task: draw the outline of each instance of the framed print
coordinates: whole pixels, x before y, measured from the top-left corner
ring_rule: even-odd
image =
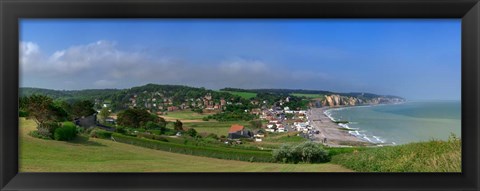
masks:
[[[189,190],[231,189],[300,190],[479,190],[479,147],[479,93],[479,6],[478,1],[287,1],[71,1],[6,1],[0,3],[2,36],[0,105],[1,109],[0,181],[2,190],[56,189],[61,190],[143,190],[147,189],[160,190],[176,189]]]

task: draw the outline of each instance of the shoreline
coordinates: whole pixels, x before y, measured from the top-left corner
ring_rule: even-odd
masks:
[[[360,146],[374,146],[377,144],[362,139],[351,134],[347,130],[342,130],[340,125],[336,123],[328,116],[324,112],[331,109],[342,108],[346,107],[330,107],[314,108],[310,108],[307,113],[308,119],[312,127],[320,132],[319,134],[314,134],[314,140],[312,141],[318,142],[331,147]],[[326,143],[322,142],[326,139]]]

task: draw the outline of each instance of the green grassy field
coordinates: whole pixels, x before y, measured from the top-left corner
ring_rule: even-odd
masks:
[[[81,136],[71,142],[62,142],[58,141],[37,139],[27,135],[29,131],[35,130],[35,122],[26,119],[20,119],[19,171],[22,172],[348,172],[352,171],[339,165],[327,163],[323,164],[290,164],[268,163],[261,163],[226,160],[194,156],[179,154],[144,148],[126,144],[100,139],[89,138]]]
[[[202,120],[202,118],[203,118],[209,115],[210,114],[199,114],[199,113],[188,110],[183,110],[181,111],[167,112],[167,115],[163,115],[159,116],[162,117],[166,119],[167,120],[177,119],[182,120]]]
[[[297,136],[298,133],[296,132],[291,132],[287,133],[277,133],[281,135],[277,136],[273,136],[265,137],[264,140],[266,142],[281,143],[301,143],[306,141],[309,140],[300,136]]]
[[[220,91],[223,92],[227,92],[232,94],[235,95],[239,96],[243,98],[248,99],[256,97],[257,94],[252,92],[243,92],[227,91]]]
[[[206,122],[186,122],[184,123],[184,127],[191,128],[193,128],[198,132],[213,133],[218,135],[219,136],[223,135],[227,136],[228,135],[228,131],[230,128],[232,124],[238,124],[243,125],[248,127],[249,123],[245,121],[234,121],[224,122],[208,121]]]
[[[375,148],[370,148],[359,151],[350,152],[343,154],[339,154],[332,157],[332,162],[336,163],[361,172],[461,172],[461,140],[456,139],[452,139],[448,141],[433,141],[394,146]]]
[[[297,93],[294,93],[290,94],[290,95],[298,97],[314,98],[321,98],[325,96],[321,94],[307,94]]]

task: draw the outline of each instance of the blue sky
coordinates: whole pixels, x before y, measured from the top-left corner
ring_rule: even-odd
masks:
[[[428,20],[410,19],[387,20],[367,19],[251,20],[211,20],[151,19],[121,20],[23,19],[20,24],[20,44],[21,86],[61,89],[127,88],[148,83],[167,84],[176,84],[217,89],[225,87],[250,88],[280,88],[326,90],[341,92],[366,92],[401,96],[412,100],[421,99],[460,100],[461,75],[460,19],[432,19]]]

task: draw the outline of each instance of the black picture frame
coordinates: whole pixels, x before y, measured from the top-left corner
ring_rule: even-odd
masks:
[[[480,161],[479,100],[480,74],[480,5],[477,0],[245,0],[241,1],[225,0],[98,0],[36,0],[0,0],[0,56],[1,60],[0,69],[0,190],[7,190],[473,190],[480,190]],[[18,134],[19,40],[19,22],[20,18],[462,18],[462,24],[462,103],[462,173],[457,173],[18,173]]]

